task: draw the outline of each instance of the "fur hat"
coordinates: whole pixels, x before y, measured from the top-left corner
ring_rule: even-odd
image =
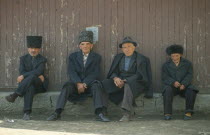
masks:
[[[173,45],[172,45],[166,48],[166,53],[170,56],[172,54],[176,53],[183,54],[183,47],[181,45],[177,45],[175,44]]]
[[[122,43],[119,44],[119,47],[122,48],[122,45],[125,43],[132,43],[136,48],[137,44],[135,41],[133,41],[131,37],[125,37],[122,42]]]
[[[93,43],[93,32],[91,31],[87,31],[85,30],[81,32],[79,36],[79,44],[82,42],[88,42]]]
[[[41,48],[42,42],[42,36],[27,36],[27,47],[30,48]]]

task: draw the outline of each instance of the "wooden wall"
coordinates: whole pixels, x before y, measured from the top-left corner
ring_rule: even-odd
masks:
[[[130,36],[139,43],[137,50],[151,59],[154,86],[156,91],[160,91],[161,86],[160,75],[161,66],[166,59],[165,48],[169,45],[175,43],[184,45],[185,51],[185,57],[192,61],[194,66],[194,83],[198,86],[202,93],[210,93],[210,52],[210,24],[210,0],[0,0],[0,88],[4,89],[17,87],[16,79],[18,75],[19,57],[27,52],[25,37],[28,35],[40,35],[44,37],[42,54],[48,58],[47,68],[49,72],[50,84],[50,90],[57,90],[67,79],[66,68],[67,58],[70,52],[77,50],[77,41],[78,33],[86,27],[99,25],[99,41],[95,46],[95,51],[101,54],[103,58],[102,69],[104,72],[103,77],[107,73],[114,55],[121,51],[117,46],[121,41],[124,36]]]

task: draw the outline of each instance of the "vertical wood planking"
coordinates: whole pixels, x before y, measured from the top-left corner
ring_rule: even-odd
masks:
[[[114,55],[112,51],[111,38],[110,39],[111,29],[111,11],[112,13],[111,4],[111,0],[106,0],[104,1],[105,3],[104,2],[105,9],[105,13],[106,13],[104,17],[105,17],[105,28],[104,33],[105,31],[104,40],[105,38],[104,47],[105,45],[104,49],[106,50],[104,54],[105,54],[104,65],[105,63],[105,73],[107,74],[109,70],[110,66],[109,66],[112,59],[113,54]]]
[[[118,54],[117,53],[118,47],[117,40],[118,36],[117,27],[118,23],[117,12],[117,1],[113,0],[115,1],[111,1],[111,26],[110,39],[111,51],[110,51],[112,55],[111,57],[111,61],[109,62],[110,64],[113,59],[114,55]]]
[[[150,0],[150,13],[149,18],[150,16],[149,21],[150,19],[149,26],[149,34],[150,32],[149,41],[149,47],[148,45],[150,52],[149,50],[149,54],[146,56],[150,58],[151,67],[152,69],[152,73],[155,73],[156,72],[155,65],[156,49],[156,34],[155,36],[156,32],[155,34],[156,28],[156,2],[155,2],[152,0]],[[155,81],[160,81],[155,79],[157,77],[155,76],[157,75],[153,74],[153,83],[157,82]]]
[[[137,11],[137,20],[136,24],[137,22],[137,26],[136,35],[137,33],[136,37],[137,41],[139,44],[137,48],[137,50],[141,53],[143,49],[142,49],[144,45],[143,44],[143,21],[142,23],[143,17],[143,0],[137,0],[136,6],[137,6],[136,10],[137,9],[136,13]]]
[[[43,36],[43,47],[42,54],[48,58],[47,69],[49,73],[50,85],[50,90],[55,90],[67,80],[66,70],[68,55],[78,49],[78,35],[81,30],[88,26],[92,26],[99,25],[99,40],[96,44],[94,50],[102,55],[102,66],[103,78],[107,74],[114,55],[121,52],[117,45],[122,41],[124,36],[130,36],[139,43],[137,51],[149,57],[151,61],[154,86],[160,92],[161,65],[165,62],[166,58],[165,48],[169,45],[176,43],[184,45],[185,51],[183,56],[193,62],[195,74],[194,77],[195,84],[199,86],[203,93],[207,93],[209,87],[209,67],[210,57],[208,53],[209,49],[209,30],[209,12],[210,2],[207,0],[155,0],[157,1],[149,0],[76,0],[78,1],[67,0],[0,0],[0,66],[1,76],[6,79],[0,79],[0,83],[1,87],[17,87],[16,79],[18,75],[19,57],[27,53],[26,40],[26,35],[39,35]]]
[[[98,9],[99,15],[99,23],[101,26],[99,29],[99,40],[98,45],[99,45],[101,50],[105,50],[105,44],[106,46],[105,41],[105,5],[104,7],[105,3],[105,0],[100,0],[99,3],[99,11]],[[102,68],[101,70],[104,75],[103,76],[104,78],[106,73],[105,72],[105,51],[104,51],[101,53],[102,57]]]
[[[208,0],[206,0],[206,5],[205,3],[206,7],[205,6],[206,11],[205,16],[206,20],[205,24],[206,28],[205,27],[206,32],[205,34],[206,38],[205,45],[206,45],[205,50],[205,58],[206,68],[207,70],[205,74],[206,74],[206,76],[205,81],[206,79],[205,88],[206,91],[204,92],[207,93],[209,92],[209,88],[210,76],[209,78],[210,74],[210,56],[209,52],[210,48],[210,1]]]
[[[0,73],[2,77],[0,78],[1,82],[0,80],[1,87],[5,87],[6,77],[5,61],[5,57],[6,45],[6,26],[7,22],[6,21],[7,19],[5,14],[6,12],[6,7],[7,9],[6,5],[7,5],[5,0],[1,0],[0,3],[1,1],[0,6],[0,12],[1,18],[0,22],[1,26],[1,30],[0,34],[1,34],[0,38],[1,38],[0,42],[1,46],[0,47],[1,47],[0,52],[1,59],[0,70],[1,72]]]
[[[190,60],[191,62],[193,59],[193,45],[192,38],[193,40],[192,36],[193,32],[192,30],[193,26],[193,18],[192,9],[193,11],[192,6],[193,6],[192,3],[193,0],[187,0],[186,4],[185,2],[186,8],[186,23],[185,21],[186,25],[186,37],[187,35],[186,40],[186,49],[185,54],[186,52],[186,58]]]
[[[13,60],[13,37],[12,39],[13,33],[13,11],[14,13],[13,5],[13,1],[11,0],[7,0],[6,9],[7,7],[6,12],[6,17],[7,15],[6,20],[7,18],[6,27],[6,42],[5,59],[5,70],[6,74],[5,81],[6,79],[5,85],[8,86],[12,86],[12,76],[13,68],[12,64]]]
[[[49,69],[49,75],[48,77],[50,78],[49,81],[50,86],[49,89],[54,88],[54,89],[56,88],[57,90],[58,83],[55,78],[56,77],[56,73],[57,71],[55,67],[56,61],[56,54],[55,56],[56,48],[56,22],[55,24],[56,20],[56,1],[54,0],[50,0],[49,3],[50,12],[49,17],[50,21],[49,28],[49,48],[50,48],[48,53],[49,53],[48,63]],[[51,85],[54,84],[56,85]]]
[[[160,80],[158,81],[160,82],[156,81],[154,85],[156,89],[156,90],[161,91],[160,89],[161,87],[160,78],[161,80],[161,71],[160,73],[162,65],[160,55],[162,51],[161,48],[163,47],[161,47],[163,43],[162,40],[162,24],[161,26],[162,22],[161,18],[162,14],[161,15],[162,7],[162,3],[163,2],[159,1],[157,2],[156,3],[156,31],[155,29],[156,37],[156,44],[157,48],[156,49],[156,53],[157,55],[155,60],[156,62],[155,61],[155,66],[156,70],[154,74],[153,72],[153,77],[155,73],[155,78],[156,76],[155,80]]]

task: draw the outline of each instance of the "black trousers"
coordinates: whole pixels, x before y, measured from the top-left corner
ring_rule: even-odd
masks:
[[[178,89],[174,87],[168,86],[163,93],[164,109],[164,114],[172,114],[172,110],[173,98],[174,96],[179,95],[182,97],[184,97],[186,102],[185,109],[185,113],[189,113],[187,112],[193,113],[195,101],[197,92],[195,90],[187,88],[185,90],[181,91]]]
[[[23,82],[19,83],[18,87],[15,91],[15,93],[16,93],[22,97],[23,95],[24,99],[24,110],[23,108],[24,113],[31,113],[32,110],[33,98],[36,93],[44,92],[46,90],[44,90],[42,81],[37,76],[31,75],[29,76],[23,80],[21,81]]]
[[[65,105],[68,100],[72,101],[72,98],[74,98],[74,102],[79,101],[81,100],[78,98],[82,98],[83,94],[84,96],[92,95],[93,97],[93,103],[95,110],[99,108],[107,107],[108,101],[107,94],[103,91],[102,90],[100,84],[96,83],[92,84],[85,92],[86,93],[80,94],[78,94],[78,90],[77,89],[76,84],[70,82],[66,85],[64,85],[59,96],[57,100],[56,106],[56,110],[64,110]],[[62,112],[57,111],[60,113]]]

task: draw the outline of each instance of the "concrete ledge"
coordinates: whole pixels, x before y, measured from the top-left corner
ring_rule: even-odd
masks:
[[[163,112],[163,102],[162,95],[159,93],[154,93],[154,98],[150,99],[147,99],[143,97],[143,95],[139,97],[136,101],[137,105],[136,110],[137,113],[158,113],[158,114]],[[46,93],[37,94],[34,98],[33,109],[34,112],[37,109],[45,111],[53,112],[54,111],[57,98],[60,92],[48,92]],[[93,114],[93,109],[92,100],[90,97],[89,99],[82,103],[74,104],[67,102],[64,113],[73,114],[77,114],[86,115]],[[6,96],[11,93],[9,92],[0,92],[0,109],[1,111],[10,112],[17,112],[22,111],[23,105],[23,98],[19,98],[14,102],[16,103],[9,103],[5,100],[5,96]],[[195,111],[204,112],[208,113],[209,111],[210,113],[210,94],[198,94],[197,97],[195,107]],[[174,98],[174,102],[173,107],[174,111],[182,111],[183,113],[185,106],[185,101],[182,97],[177,96]],[[109,113],[113,114],[117,114],[120,112],[120,108],[110,102],[109,108],[108,109]]]

